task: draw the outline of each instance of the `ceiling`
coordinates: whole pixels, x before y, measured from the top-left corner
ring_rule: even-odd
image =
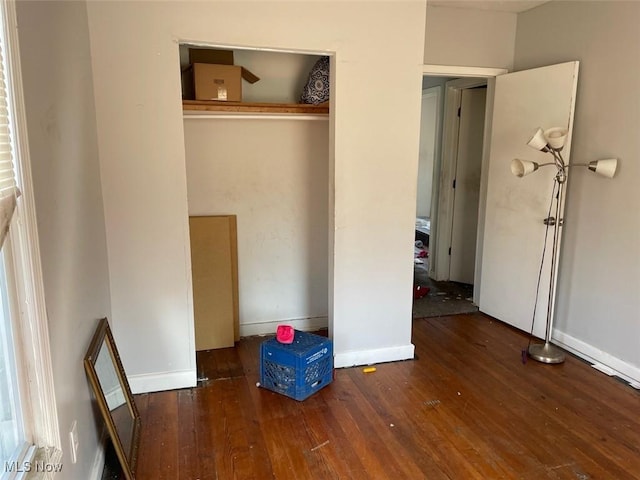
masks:
[[[427,4],[433,6],[442,6],[460,8],[465,8],[487,10],[517,13],[532,9],[551,0],[427,0]]]

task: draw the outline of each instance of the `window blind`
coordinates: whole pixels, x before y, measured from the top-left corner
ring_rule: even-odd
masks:
[[[4,58],[2,49],[3,45],[0,44],[0,248],[4,242],[16,204],[17,197],[19,196],[19,191],[16,183],[11,140],[11,129],[9,112]]]

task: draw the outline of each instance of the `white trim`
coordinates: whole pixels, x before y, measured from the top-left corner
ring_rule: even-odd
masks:
[[[596,368],[600,371],[608,375],[615,375],[629,382],[633,385],[640,383],[640,367],[626,362],[594,346],[556,329],[553,333],[552,339],[556,344],[592,364]]]
[[[299,49],[293,49],[269,47],[249,45],[228,44],[215,42],[214,43],[197,40],[186,40],[188,39],[174,37],[173,41],[179,45],[185,45],[199,47],[219,48],[237,50],[245,50],[280,53],[287,53],[311,55],[322,56],[331,56],[335,55],[335,51],[330,51]]]
[[[264,335],[275,334],[278,325],[285,324],[290,325],[295,329],[303,331],[311,331],[328,328],[328,316],[321,316],[319,317],[314,317],[298,319],[291,319],[274,321],[247,323],[240,324],[240,336],[243,337],[259,335]]]
[[[474,276],[473,301],[474,305],[479,305],[481,291],[482,263],[484,244],[484,235],[487,199],[488,182],[489,160],[491,148],[492,125],[496,78],[487,78],[487,86],[485,110],[484,130],[482,160],[480,184],[478,216],[476,247],[476,262]]]
[[[105,465],[105,445],[101,443],[97,449],[96,448],[96,453],[89,477],[89,480],[100,480],[102,477]]]
[[[32,479],[43,480],[54,480],[59,472],[64,471],[64,466],[62,463],[62,452],[58,449],[42,447],[38,448],[34,445],[30,445],[27,453],[22,459],[18,461],[16,466],[22,467],[20,472],[6,473],[0,477],[4,480],[28,480]],[[52,469],[47,468],[42,472],[35,471],[35,463],[52,467]],[[29,462],[31,468],[25,468]]]
[[[599,363],[595,363],[591,365],[594,369],[598,370],[608,376],[615,376],[617,372],[614,370],[610,368],[605,365]]]
[[[432,171],[432,186],[430,218],[429,248],[432,248],[431,239],[437,235],[438,203],[438,199],[440,194],[439,175],[442,162],[443,119],[444,113],[444,106],[442,102],[444,86],[431,87],[437,89],[437,104],[436,127],[434,147],[434,159]],[[435,261],[429,261],[429,269],[428,274],[430,278],[435,278]]]
[[[112,391],[108,392],[105,392],[105,399],[108,406],[110,410],[114,410],[117,406],[124,405],[126,401],[123,391],[119,384],[116,384]]]
[[[46,448],[44,453],[45,457],[45,463],[51,465],[61,465],[62,459],[62,452],[60,449],[52,448]],[[58,472],[54,471],[47,471],[44,475],[43,480],[53,480]]]
[[[18,202],[13,227],[10,232],[14,249],[14,266],[17,279],[21,322],[29,328],[23,329],[23,345],[29,370],[32,375],[30,393],[32,405],[38,405],[33,409],[34,441],[39,447],[53,447],[57,450],[61,449],[49,339],[44,290],[37,226],[30,157],[28,145],[23,86],[20,61],[15,3],[14,1],[3,0],[5,29],[7,37],[6,54],[10,69],[7,73],[8,90],[12,93],[10,97],[11,106],[14,114],[16,149],[17,154],[16,165],[18,181],[22,194]]]
[[[421,116],[424,105],[424,100],[427,98],[435,97],[436,105],[436,109],[434,130],[432,171],[430,172],[431,180],[431,189],[429,217],[432,225],[434,224],[434,218],[437,218],[437,202],[439,191],[436,172],[439,171],[439,167],[441,159],[442,129],[442,116],[441,101],[443,88],[440,84],[427,88],[423,88],[422,92],[421,107]],[[420,143],[422,149],[422,137],[425,133],[422,124],[420,126]],[[429,233],[429,238],[434,234],[434,230],[430,226]],[[432,266],[430,261],[429,266],[429,273],[433,270]],[[418,210],[418,204],[415,209]]]
[[[91,468],[88,480],[100,480],[102,477],[105,465],[106,449],[106,444],[108,436],[107,430],[103,426],[102,432],[98,441],[98,447],[96,450],[92,467]]]
[[[390,347],[385,348],[338,353],[334,355],[334,368],[340,368],[351,367],[355,366],[405,360],[414,358],[415,348],[414,344],[409,345]]]
[[[189,370],[133,375],[127,376],[132,393],[136,394],[170,390],[195,387],[197,384],[197,373],[196,369]]]
[[[298,114],[294,113],[272,114],[249,113],[237,112],[227,112],[223,113],[183,113],[183,119],[223,119],[246,120],[296,120],[327,121],[329,120],[329,116],[325,114]]]
[[[508,69],[501,68],[479,67],[453,66],[426,64],[424,64],[422,69],[423,75],[432,76],[463,77],[476,77],[489,78],[508,73]]]
[[[438,85],[430,87],[429,87],[422,90],[422,99],[429,98],[434,96],[439,97],[442,89],[442,86]]]
[[[26,480],[29,474],[24,467],[28,463],[34,462],[33,461],[37,453],[36,447],[32,444],[25,442],[19,454],[13,459],[9,460],[5,460],[5,462],[0,468],[0,478],[3,480]]]

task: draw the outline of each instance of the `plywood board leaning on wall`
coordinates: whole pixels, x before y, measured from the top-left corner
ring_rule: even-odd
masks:
[[[235,214],[226,216],[195,216],[189,218],[195,329],[195,342],[197,351],[219,348],[232,347],[239,338],[237,240],[237,227]]]

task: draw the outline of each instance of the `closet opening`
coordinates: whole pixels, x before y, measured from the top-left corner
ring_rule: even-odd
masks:
[[[330,196],[332,149],[328,106],[329,76],[318,69],[329,65],[329,57],[317,54],[183,44],[180,48],[180,64],[183,85],[184,130],[197,360],[199,381],[207,380],[205,351],[231,346],[242,336],[273,334],[279,324],[288,324],[299,330],[313,331],[327,328],[329,313]],[[232,52],[232,64],[260,79],[254,83],[241,79],[241,99],[204,101],[205,109],[193,110],[188,101],[193,84],[189,77],[194,57],[192,49]],[[211,86],[224,86],[225,81],[210,77]],[[322,97],[322,88],[327,88],[325,101]]]

